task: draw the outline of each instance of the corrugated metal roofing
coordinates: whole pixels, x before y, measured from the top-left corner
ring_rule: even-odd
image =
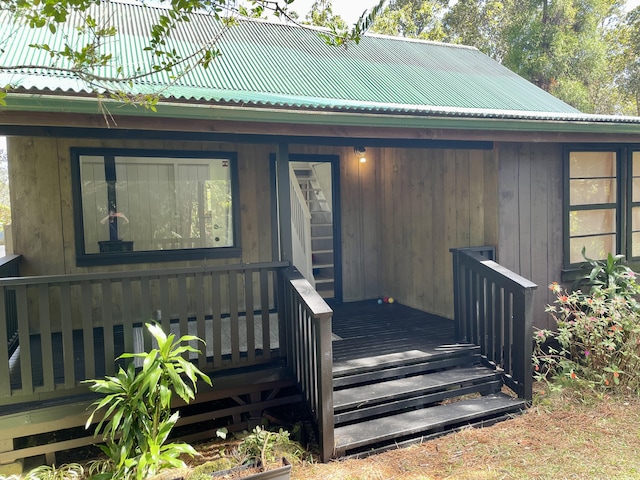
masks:
[[[315,31],[286,24],[244,20],[229,28],[207,14],[193,14],[190,22],[182,23],[172,36],[167,47],[174,48],[184,56],[213,39],[223,54],[206,69],[198,67],[180,78],[173,78],[165,71],[134,81],[131,93],[159,92],[166,100],[309,109],[319,109],[495,118],[572,119],[611,121],[613,117],[587,116],[523,79],[473,48],[387,37],[367,35],[359,43],[343,48],[327,46]],[[90,85],[63,71],[38,69],[53,62],[46,52],[28,48],[30,44],[47,43],[54,48],[81,41],[73,27],[73,21],[53,35],[46,29],[33,29],[11,25],[8,12],[0,12],[0,30],[13,32],[0,55],[0,66],[31,65],[0,73],[0,85],[11,84],[28,91],[77,93],[93,91]],[[113,75],[118,64],[131,74],[139,68],[144,71],[150,63],[149,53],[144,51],[150,28],[162,12],[163,8],[107,1],[99,4],[92,13],[97,19],[111,19],[119,34],[105,46],[117,60],[113,66],[103,68],[99,73],[105,76]],[[72,68],[67,63],[59,62],[57,67]]]

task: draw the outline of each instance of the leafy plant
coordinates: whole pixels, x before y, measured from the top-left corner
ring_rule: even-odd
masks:
[[[588,295],[578,291],[570,293],[563,291],[556,282],[549,287],[556,294],[557,298],[553,305],[546,307],[556,323],[557,331],[545,330],[538,330],[535,335],[536,345],[533,358],[535,373],[538,380],[545,380],[562,384],[566,382],[591,388],[608,389],[622,389],[640,393],[640,377],[636,374],[640,369],[640,315],[637,301],[633,298],[627,298],[617,293],[617,287],[613,285],[605,289],[595,285]],[[634,281],[629,289],[637,289]]]
[[[609,252],[606,260],[594,260],[586,256],[586,248],[583,247],[582,254],[586,262],[585,266],[592,268],[589,273],[581,277],[574,282],[573,289],[578,290],[588,286],[591,292],[595,288],[599,288],[602,292],[615,295],[621,295],[627,298],[637,295],[640,291],[639,287],[635,282],[636,275],[631,268],[626,265],[623,255],[614,255]]]
[[[77,479],[80,480],[85,477],[85,472],[81,464],[74,463],[66,464],[59,467],[45,465],[34,468],[22,477],[25,480],[73,480]]]
[[[106,395],[93,403],[94,409],[86,424],[88,429],[98,412],[104,409],[104,414],[95,431],[96,436],[101,433],[106,444],[101,447],[112,463],[113,471],[94,475],[95,479],[127,479],[134,478],[141,480],[156,473],[163,468],[184,468],[185,463],[178,457],[182,454],[196,455],[196,451],[190,445],[183,443],[165,443],[179,418],[178,412],[171,413],[171,401],[174,392],[187,403],[195,398],[198,377],[211,386],[211,380],[194,365],[184,358],[182,354],[199,351],[185,343],[201,340],[193,336],[184,336],[177,340],[173,334],[166,335],[157,324],[145,324],[159,346],[146,353],[125,353],[118,359],[129,359],[138,358],[142,360],[142,367],[138,372],[133,362],[129,363],[126,370],[121,367],[116,375],[107,377],[103,380],[90,380],[91,390]]]
[[[264,468],[269,464],[274,462],[279,458],[286,455],[287,452],[298,455],[301,453],[296,444],[290,440],[288,431],[281,429],[277,432],[272,432],[258,425],[238,446],[238,453],[252,463],[259,464]]]

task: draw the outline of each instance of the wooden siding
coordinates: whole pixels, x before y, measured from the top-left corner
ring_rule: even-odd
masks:
[[[238,167],[240,188],[241,234],[242,258],[223,261],[207,260],[207,265],[242,262],[249,263],[272,260],[269,155],[274,149],[269,145],[238,145],[208,142],[194,142],[131,140],[63,139],[35,137],[8,137],[8,146],[10,156],[9,165],[12,184],[12,212],[15,219],[14,225],[15,251],[23,255],[22,275],[72,274],[89,272],[88,268],[76,267],[75,254],[74,221],[71,188],[70,147],[90,147],[211,151],[238,151]],[[157,268],[176,266],[175,262],[171,264],[164,263],[91,267],[92,272]],[[201,265],[202,261],[192,262],[177,262],[181,266],[192,266]]]
[[[453,314],[452,271],[449,248],[498,244],[498,210],[497,162],[493,151],[440,149],[367,148],[367,163],[360,163],[352,147],[290,145],[290,153],[338,155],[340,159],[342,284],[344,301],[356,301],[388,295],[407,305],[451,318]],[[219,143],[135,140],[53,139],[30,137],[10,137],[10,168],[14,187],[12,191],[15,219],[16,252],[24,255],[24,274],[84,273],[89,269],[76,267],[69,150],[72,146],[137,148],[183,150],[236,151],[238,155],[242,258],[206,262],[210,265],[239,262],[249,263],[272,260],[270,192],[268,155],[275,147],[268,145],[236,145]],[[140,264],[95,268],[90,271],[133,270],[143,268],[161,268],[167,264]],[[181,262],[182,266],[193,266],[201,262]]]
[[[495,158],[492,151],[458,150],[411,150],[383,149],[376,166],[380,180],[379,211],[382,236],[380,254],[380,261],[384,282],[380,294],[394,297],[402,303],[449,318],[453,318],[453,278],[450,248],[478,245],[495,245],[497,240],[497,182]]]
[[[498,247],[498,262],[508,268],[537,284],[539,288],[534,296],[534,324],[542,329],[551,327],[549,316],[544,311],[547,304],[553,301],[553,296],[546,287],[553,281],[560,281],[562,264],[562,204],[563,200],[562,185],[562,146],[558,144],[527,144],[506,143],[498,145],[499,157],[499,211],[500,233]]]

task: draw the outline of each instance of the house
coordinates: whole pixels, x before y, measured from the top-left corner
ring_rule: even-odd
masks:
[[[640,173],[640,118],[585,115],[512,73],[473,48],[370,35],[348,48],[329,48],[315,31],[284,24],[245,20],[227,29],[205,14],[195,14],[176,31],[172,46],[181,51],[215,36],[222,55],[208,66],[174,79],[161,72],[132,83],[132,95],[161,90],[157,112],[97,99],[88,85],[64,73],[36,68],[51,62],[45,52],[36,53],[26,45],[41,42],[62,45],[64,35],[18,28],[0,55],[0,65],[32,65],[0,72],[0,84],[14,84],[0,113],[0,133],[8,137],[15,256],[5,258],[0,287],[0,411],[0,464],[43,453],[52,462],[55,452],[92,441],[72,428],[84,425],[87,390],[81,380],[115,372],[117,354],[151,346],[140,325],[151,318],[179,334],[194,333],[208,341],[197,365],[214,375],[214,389],[201,391],[197,401],[211,406],[190,416],[187,423],[224,418],[239,426],[268,407],[305,402],[317,422],[323,458],[434,434],[469,424],[496,421],[522,408],[531,395],[531,326],[548,327],[543,306],[553,299],[544,287],[552,281],[568,281],[578,270],[583,245],[592,258],[617,250],[633,261],[640,257],[640,197],[634,192]],[[114,19],[120,33],[108,46],[126,67],[148,64],[136,45],[162,9],[119,2],[101,2],[94,17]],[[399,429],[385,429],[386,436],[355,437],[369,428],[358,423],[365,403],[370,423],[397,412]],[[360,397],[372,382],[399,383],[409,377],[410,393]],[[455,407],[416,408],[439,404],[451,392],[484,394],[456,412]],[[29,444],[31,436],[65,428],[72,433],[54,444]],[[497,395],[504,380],[520,399]],[[376,305],[381,297],[394,297],[396,304]]]

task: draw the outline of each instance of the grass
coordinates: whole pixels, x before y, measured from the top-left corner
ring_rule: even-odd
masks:
[[[550,395],[539,392],[533,407],[525,414],[487,428],[465,430],[419,445],[391,451],[361,459],[347,459],[325,464],[308,464],[295,466],[292,475],[293,480],[420,479],[467,479],[482,480],[505,479],[591,479],[640,479],[640,398],[603,397],[564,390]]]

